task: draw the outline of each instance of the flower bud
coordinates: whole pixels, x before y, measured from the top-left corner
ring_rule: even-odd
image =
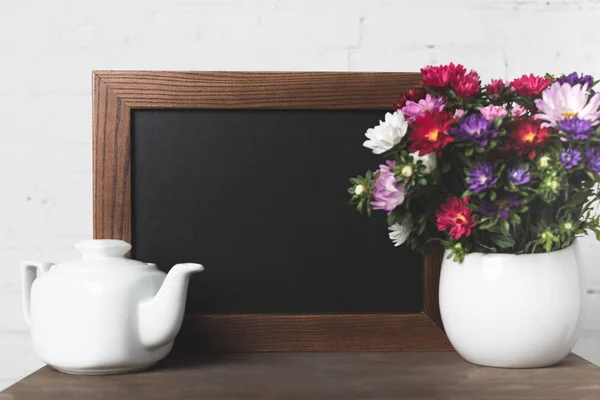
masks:
[[[354,191],[356,195],[360,195],[359,196],[364,193],[365,189],[364,185],[361,184],[356,186]]]
[[[401,170],[401,175],[405,177],[409,177],[412,176],[413,172],[413,170],[411,166],[409,165],[405,165]]]
[[[546,168],[549,166],[549,162],[551,158],[548,156],[542,156],[539,160],[539,164],[541,168]]]

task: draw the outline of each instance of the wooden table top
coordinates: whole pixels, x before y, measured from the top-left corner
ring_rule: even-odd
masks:
[[[571,355],[559,365],[550,368],[521,370],[483,368],[464,362],[456,352],[366,352],[362,353],[263,353],[235,354],[216,356],[200,361],[193,361],[172,357],[148,371],[124,375],[102,376],[79,376],[62,374],[46,366],[0,394],[0,400],[26,400],[41,399],[52,400],[161,399],[176,400],[201,399],[470,399],[600,399],[600,369],[577,356]]]

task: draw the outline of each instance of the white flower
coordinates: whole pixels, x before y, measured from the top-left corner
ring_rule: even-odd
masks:
[[[427,174],[431,173],[433,171],[437,168],[437,159],[435,153],[429,153],[423,156],[420,156],[418,151],[416,152],[410,153],[410,154],[415,162],[419,161],[419,160],[423,162],[424,166],[426,167],[425,172]]]
[[[395,246],[397,247],[404,243],[409,237],[413,226],[412,221],[409,217],[403,225],[396,223],[390,226],[389,227],[389,238],[393,241]]]
[[[379,125],[373,128],[368,129],[365,135],[369,140],[365,141],[363,145],[372,150],[374,154],[381,154],[391,149],[395,146],[400,143],[401,139],[406,135],[408,124],[405,120],[403,114],[397,111],[392,114],[387,112],[385,116],[385,121],[380,121]]]
[[[364,185],[360,184],[355,187],[355,194],[357,195],[361,195],[365,190],[365,189]]]

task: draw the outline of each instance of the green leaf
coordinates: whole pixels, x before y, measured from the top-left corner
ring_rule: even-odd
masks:
[[[512,214],[511,215],[511,221],[516,224],[520,224],[521,223],[521,219],[519,215],[515,213],[514,213]]]
[[[474,194],[473,193],[473,192],[469,190],[466,190],[462,195],[461,197],[464,198],[468,197]]]
[[[389,227],[390,226],[393,225],[396,221],[396,214],[392,212],[388,215],[387,219],[387,223]]]
[[[509,248],[515,245],[515,241],[514,240],[511,236],[506,235],[491,235],[490,238],[498,247],[503,248]]]
[[[493,127],[496,129],[498,129],[502,123],[503,119],[501,118],[496,118],[493,122]]]
[[[509,234],[509,230],[510,228],[509,223],[508,221],[503,219],[501,222],[501,230],[503,234],[508,236]]]
[[[473,155],[473,147],[470,147],[466,149],[464,155],[465,153],[465,156],[469,157]]]
[[[483,230],[490,230],[495,224],[495,222],[493,221],[487,221],[489,222],[484,223],[479,226],[478,225],[478,229]]]
[[[490,200],[493,201],[497,198],[497,193],[495,191],[491,191],[490,196]]]
[[[590,171],[586,171],[586,174],[591,178],[589,179],[595,180],[596,178],[596,176]]]
[[[476,241],[476,245],[477,245],[483,248],[487,251],[491,253],[497,253],[497,249],[496,248],[485,245],[482,243],[478,241]]]
[[[498,233],[496,234],[500,234],[502,233],[501,229],[497,223],[497,221],[494,221],[494,224],[489,228],[488,229],[489,232]]]

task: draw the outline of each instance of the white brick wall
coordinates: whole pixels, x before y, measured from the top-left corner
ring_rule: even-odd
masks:
[[[0,211],[0,389],[42,365],[30,350],[27,328],[21,316],[18,265],[22,259],[62,260],[75,256],[70,244],[91,235],[91,69],[259,70],[415,71],[424,64],[454,61],[478,69],[485,80],[494,77],[510,78],[526,72],[558,72],[580,70],[600,76],[600,30],[597,25],[600,15],[599,0],[404,0],[104,0],[86,1],[66,0],[2,0],[0,7],[0,181],[2,185]],[[600,294],[590,294],[591,311],[586,318],[586,329],[576,351],[600,363]],[[600,246],[589,239],[585,247],[590,288],[600,290],[600,273],[594,262],[600,255]]]

